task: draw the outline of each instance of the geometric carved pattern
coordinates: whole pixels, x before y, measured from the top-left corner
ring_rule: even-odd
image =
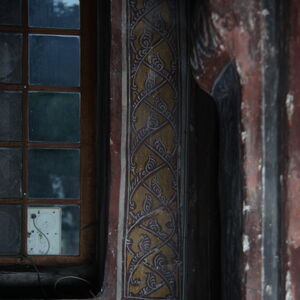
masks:
[[[180,233],[179,176],[178,152],[179,136],[178,126],[179,122],[180,95],[179,84],[179,50],[178,13],[177,0],[130,0],[128,4],[128,41],[129,63],[128,84],[129,84],[127,166],[127,199],[126,203],[123,276],[124,276],[123,299],[180,299],[182,263]]]

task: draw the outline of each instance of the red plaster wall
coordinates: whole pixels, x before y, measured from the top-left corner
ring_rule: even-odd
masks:
[[[286,212],[285,219],[287,224],[286,239],[283,241],[286,242],[287,260],[286,264],[287,272],[285,276],[286,282],[285,281],[286,299],[289,300],[300,299],[300,283],[299,279],[300,269],[300,61],[299,57],[300,49],[300,2],[296,0],[292,0],[290,8],[290,22],[289,45],[289,58],[288,62],[289,74],[289,85],[288,94],[286,100],[286,109],[288,125],[288,145],[287,143],[288,159],[286,185],[287,189]]]
[[[109,201],[108,219],[107,252],[106,256],[104,280],[102,289],[103,293],[101,297],[102,300],[116,300],[117,280],[117,255],[118,235],[119,213],[120,180],[121,168],[121,145],[122,123],[122,0],[115,0],[111,2],[111,47],[110,70],[110,126],[109,130],[110,146],[110,151],[109,160],[110,160],[108,201]]]
[[[261,130],[262,120],[261,116],[262,102],[261,45],[262,39],[261,32],[262,14],[257,1],[211,0],[209,6],[215,32],[218,38],[218,46],[214,56],[204,58],[204,66],[203,73],[195,78],[201,88],[211,93],[214,82],[226,64],[232,59],[235,63],[241,80],[242,92],[241,112],[242,122],[241,142],[243,151],[242,160],[244,176],[243,181],[244,216],[243,245],[244,257],[241,268],[244,277],[241,286],[244,291],[245,299],[261,299],[262,271],[262,243],[261,239],[262,229],[262,212],[261,201],[262,197],[261,180],[262,142]]]

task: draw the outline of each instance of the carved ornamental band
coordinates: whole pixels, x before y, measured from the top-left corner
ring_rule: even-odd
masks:
[[[129,141],[127,147],[127,195],[125,221],[124,256],[123,271],[123,299],[180,299],[182,262],[180,233],[179,160],[178,148],[179,142],[180,102],[179,77],[179,37],[177,0],[130,0],[128,4],[128,65],[129,102],[128,107],[128,133]]]

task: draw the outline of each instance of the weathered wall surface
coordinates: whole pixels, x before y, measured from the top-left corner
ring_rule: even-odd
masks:
[[[235,83],[239,84],[239,98],[237,102],[228,101],[222,92],[222,83],[215,97],[226,121],[231,104],[240,115],[231,117],[239,123],[234,129],[238,128],[237,145],[242,173],[233,173],[233,177],[239,175],[241,190],[236,207],[231,203],[223,217],[234,216],[234,220],[228,221],[224,232],[231,229],[224,244],[228,245],[224,275],[232,270],[232,277],[228,277],[223,292],[229,300],[276,299],[295,300],[300,298],[300,285],[298,281],[300,254],[300,201],[300,145],[298,135],[300,124],[300,64],[297,56],[300,46],[299,1],[293,0],[281,6],[280,1],[258,0],[243,1],[235,0],[208,0],[198,2],[197,16],[192,37],[193,43],[191,63],[196,81],[201,88],[211,95],[227,67],[232,65],[236,72]],[[183,276],[181,269],[183,260],[182,247],[180,188],[180,128],[181,92],[179,59],[180,55],[177,2],[164,0],[150,1],[129,1],[113,0],[112,6],[111,112],[110,143],[111,165],[108,244],[102,300],[167,298],[180,299]],[[288,32],[284,26],[281,18],[288,17],[291,25]],[[237,191],[236,185],[227,178],[228,190]],[[235,224],[241,228],[241,235],[233,233]],[[200,289],[193,280],[192,285],[201,297]],[[201,267],[198,260],[198,270],[191,274],[201,274]],[[187,253],[197,254],[195,247]],[[192,232],[190,236],[197,236],[198,232]],[[285,53],[288,44],[290,53]],[[228,125],[224,130],[232,131]],[[229,192],[226,200],[231,201]],[[187,295],[194,295],[191,289]],[[286,59],[289,67],[284,67]]]
[[[286,132],[287,138],[287,148],[288,162],[286,172],[284,178],[286,182],[287,198],[285,208],[286,215],[285,216],[285,237],[282,242],[287,244],[285,248],[287,258],[284,265],[287,271],[283,275],[286,279],[284,288],[285,290],[285,300],[295,300],[300,298],[300,283],[299,279],[300,269],[300,138],[299,134],[300,130],[300,62],[299,58],[300,42],[300,1],[291,1],[289,9],[290,16],[289,21],[290,26],[288,34],[289,57],[288,60],[288,91],[286,95],[286,108],[285,108],[287,123],[287,128]]]
[[[243,173],[242,208],[240,214],[243,218],[243,231],[240,241],[243,252],[243,257],[239,264],[241,269],[235,271],[239,271],[242,277],[234,276],[230,282],[226,284],[224,292],[227,296],[231,295],[230,285],[239,286],[246,299],[260,299],[262,292],[262,265],[263,261],[262,246],[262,137],[261,127],[262,123],[262,73],[261,69],[262,51],[261,23],[264,12],[262,11],[258,1],[234,1],[230,0],[224,1],[212,0],[201,5],[198,9],[204,11],[194,29],[199,35],[194,44],[191,60],[196,81],[207,93],[212,93],[214,83],[228,64],[232,61],[239,75],[241,87],[241,101],[239,105],[241,111],[240,140],[242,147],[241,161]],[[236,240],[230,240],[225,244],[236,243]],[[239,228],[227,228],[223,231],[229,230],[233,231]],[[234,261],[240,257],[230,257]],[[229,231],[229,236],[234,236]],[[222,202],[222,194],[219,201]],[[240,207],[239,202],[236,209]],[[237,217],[238,212],[234,213]]]

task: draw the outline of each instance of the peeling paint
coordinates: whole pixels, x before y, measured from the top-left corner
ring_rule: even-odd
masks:
[[[250,246],[249,237],[248,235],[243,235],[243,251],[244,253],[250,250]]]
[[[247,132],[243,131],[241,134],[242,142],[245,143],[247,138]]]
[[[263,9],[262,12],[263,17],[264,16],[268,16],[270,13],[268,9]]]
[[[294,112],[295,107],[294,106],[294,95],[293,95],[289,93],[287,96],[286,101],[286,107],[288,119],[289,123],[291,123]]]
[[[286,276],[286,280],[285,287],[286,293],[285,300],[293,300],[292,293],[292,289],[291,274],[289,270],[288,269]]]
[[[269,285],[268,284],[265,288],[267,294],[271,296],[272,294],[272,287]]]
[[[250,267],[248,263],[247,263],[245,267],[245,270],[246,272],[250,270]]]
[[[246,205],[244,202],[243,207],[243,212],[244,214],[251,211],[251,206],[250,205]]]

